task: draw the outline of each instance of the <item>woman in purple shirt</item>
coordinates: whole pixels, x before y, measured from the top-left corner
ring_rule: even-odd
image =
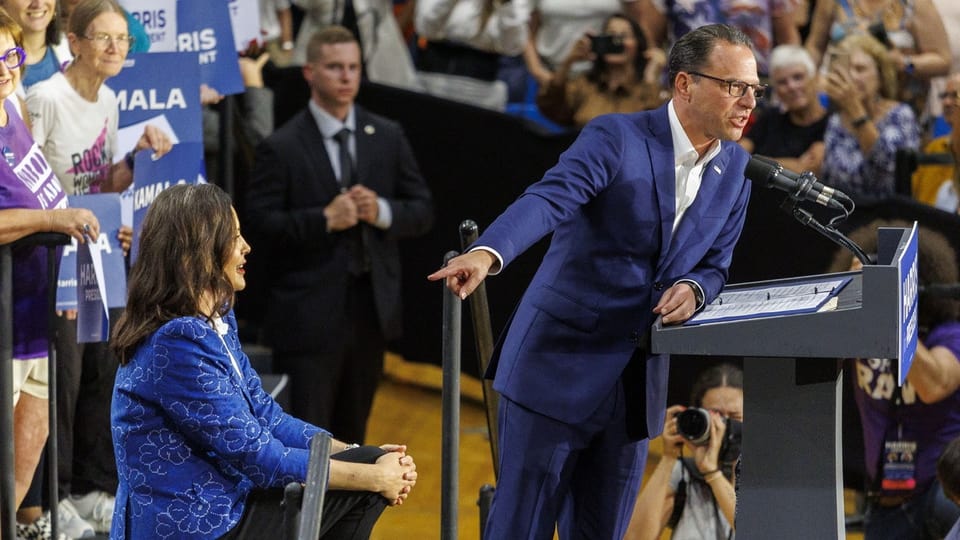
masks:
[[[25,110],[14,92],[19,83],[25,54],[21,46],[22,34],[20,28],[5,11],[0,10],[0,152],[3,158],[0,162],[0,244],[7,244],[36,232],[56,232],[68,234],[83,242],[85,234],[94,237],[99,234],[99,222],[89,210],[67,208],[67,200],[60,184],[23,121]],[[14,385],[15,503],[19,507],[29,487],[47,436],[48,386],[47,370],[48,330],[46,256],[42,247],[18,247],[13,249],[13,277],[14,329],[13,360]],[[43,529],[50,526],[47,518],[40,516],[38,507],[34,513],[18,514],[23,532],[30,528]]]

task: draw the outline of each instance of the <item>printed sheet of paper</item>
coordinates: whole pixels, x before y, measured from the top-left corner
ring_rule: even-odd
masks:
[[[764,316],[783,315],[818,311],[830,298],[835,296],[851,278],[827,280],[811,283],[806,283],[789,286],[771,287],[723,292],[700,312],[685,323],[691,325]]]

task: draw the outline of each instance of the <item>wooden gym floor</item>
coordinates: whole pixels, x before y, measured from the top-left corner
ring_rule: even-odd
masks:
[[[417,462],[419,477],[415,490],[403,505],[386,509],[373,532],[371,540],[440,539],[441,505],[441,372],[437,366],[403,361],[400,357],[388,354],[385,363],[385,376],[376,395],[368,431],[368,443],[404,443]],[[481,385],[475,378],[464,376],[461,381],[461,411],[458,525],[458,539],[463,540],[479,540],[479,513],[477,502],[480,486],[494,483],[491,454],[486,432],[486,420],[482,403]],[[651,458],[648,473],[658,458],[657,440],[651,444]],[[848,533],[845,540],[862,540],[862,533]],[[852,497],[847,493],[847,508],[852,507]],[[669,539],[666,531],[662,539]]]

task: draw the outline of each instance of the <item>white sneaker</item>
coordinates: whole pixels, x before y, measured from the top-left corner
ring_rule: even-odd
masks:
[[[113,495],[97,490],[82,496],[71,495],[69,499],[77,511],[77,515],[92,525],[94,530],[98,533],[109,533],[114,509],[115,499]]]
[[[93,538],[96,533],[92,525],[79,516],[77,510],[68,497],[59,502],[58,509],[58,531],[73,539]]]

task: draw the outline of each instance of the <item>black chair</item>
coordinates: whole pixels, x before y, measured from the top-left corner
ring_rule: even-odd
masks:
[[[288,540],[316,540],[320,536],[323,506],[328,483],[332,436],[327,431],[315,434],[311,441],[306,483],[292,482],[285,487],[283,504],[284,508],[284,538]]]

